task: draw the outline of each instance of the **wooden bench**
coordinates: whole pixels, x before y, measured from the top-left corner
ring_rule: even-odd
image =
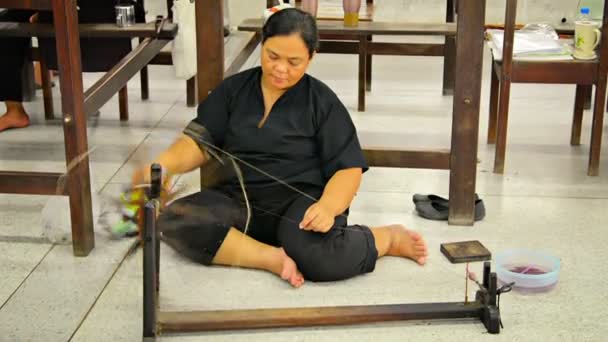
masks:
[[[452,23],[432,24],[418,23],[395,23],[371,21],[361,21],[357,27],[349,27],[338,21],[330,20],[317,20],[319,32],[321,39],[319,53],[359,54],[358,79],[358,111],[365,111],[365,94],[367,90],[371,90],[371,55],[426,56],[444,56],[444,94],[451,94],[453,90],[456,24]],[[446,36],[446,44],[422,44],[379,42],[372,41],[372,37],[378,35],[407,36]],[[263,19],[246,19],[238,28],[243,31],[261,32],[263,24]]]
[[[76,2],[68,0],[0,0],[0,7],[20,9],[53,10],[54,26],[49,24],[0,23],[0,35],[15,37],[55,37],[57,49],[62,99],[63,117],[67,169],[66,173],[0,171],[0,193],[47,195],[69,195],[74,255],[86,257],[94,247],[94,238],[88,151],[88,144],[86,122],[86,114],[95,112],[112,97],[168,43],[177,34],[177,26],[167,23],[158,30],[155,25],[138,24],[127,28],[120,28],[111,24],[98,24],[78,25]],[[142,41],[139,45],[85,92],[83,88],[79,39],[80,35],[88,37],[143,37]],[[66,179],[65,186],[58,186],[60,179]]]

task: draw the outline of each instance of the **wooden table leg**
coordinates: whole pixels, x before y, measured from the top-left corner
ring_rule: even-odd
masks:
[[[88,150],[86,120],[84,108],[84,102],[78,22],[78,15],[76,2],[71,0],[54,0],[53,4],[54,22],[56,33],[56,41],[62,100],[66,161],[68,165],[75,159],[85,154]],[[72,166],[67,179],[67,192],[69,196],[72,229],[73,251],[76,256],[87,256],[94,247],[94,237],[89,166],[89,157],[84,157],[81,161]]]
[[[488,122],[487,143],[490,144],[495,144],[496,140],[496,129],[499,100],[500,83],[498,77],[496,68],[494,66],[494,61],[492,58],[491,67],[491,86],[490,91],[489,114]]]
[[[223,81],[224,71],[224,48],[223,25],[223,6],[222,1],[210,0],[202,0],[196,2],[197,58],[197,73],[198,103],[206,99],[209,93]]]
[[[141,96],[142,100],[148,100],[149,98],[149,78],[148,67],[145,67],[141,69],[140,74],[140,80]],[[140,44],[144,39],[140,38],[139,40]]]
[[[366,91],[371,91],[372,89],[372,54],[368,54],[367,56],[366,67]],[[370,42],[373,40],[373,36],[369,35],[367,38],[368,42]]]
[[[582,123],[583,116],[585,103],[590,96],[592,92],[592,85],[577,85],[576,90],[573,119],[571,130],[571,139],[570,144],[573,146],[579,146],[581,137]]]
[[[126,84],[119,92],[119,113],[120,121],[128,121],[129,119],[128,93],[128,88]]]
[[[198,101],[199,103],[205,100],[210,92],[222,82],[224,77],[224,47],[223,24],[223,1],[211,0],[200,0],[195,2],[196,6],[197,53],[197,74],[196,78],[197,82],[196,87],[198,90]],[[205,184],[203,172],[201,168],[201,187]]]
[[[451,37],[446,36],[444,46],[443,86],[442,91],[443,95],[454,95],[454,87],[456,48],[456,37],[450,36]],[[455,22],[456,17],[455,12],[454,0],[447,0],[446,13],[446,22],[451,23]]]
[[[602,140],[603,123],[605,110],[607,81],[606,72],[607,67],[604,65],[600,65],[600,71],[598,76],[598,80],[596,84],[596,90],[594,102],[594,108],[590,146],[590,153],[589,157],[588,170],[587,174],[590,176],[599,176],[600,155]]]
[[[458,49],[456,59],[456,82],[453,111],[451,153],[450,159],[449,224],[464,225],[472,225],[474,221],[474,196],[476,188],[476,174],[477,160],[479,115],[483,57],[483,42],[485,11],[485,0],[459,0],[458,12],[460,17],[457,26]]]
[[[358,111],[365,111],[366,82],[367,76],[366,77],[367,65],[367,53],[368,39],[366,35],[359,35],[359,68],[358,91]]]
[[[190,107],[196,107],[197,103],[196,96],[197,98],[196,88],[197,84],[196,86],[197,79],[196,81],[196,76],[193,77],[187,80],[187,106]]]
[[[50,120],[54,119],[54,103],[52,89],[52,77],[51,72],[48,68],[47,63],[41,52],[40,60],[41,80],[42,86],[44,107],[45,115],[45,119]]]
[[[141,94],[141,99],[144,100],[148,100],[149,98],[149,78],[148,67],[144,67],[140,72],[140,76]]]

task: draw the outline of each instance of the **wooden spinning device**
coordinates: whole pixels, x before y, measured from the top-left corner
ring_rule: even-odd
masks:
[[[156,218],[159,211],[159,199],[161,188],[161,166],[156,164],[152,166],[152,185],[150,191],[150,200],[145,204],[143,246],[143,300],[143,341],[154,341],[158,335],[169,333],[263,328],[274,328],[354,324],[392,321],[477,318],[483,323],[489,333],[496,334],[500,332],[500,313],[497,303],[499,292],[496,273],[490,271],[490,263],[485,261],[482,281],[476,294],[475,301],[467,302],[404,304],[348,306],[234,310],[166,312],[161,311],[159,307],[160,236],[156,226]]]

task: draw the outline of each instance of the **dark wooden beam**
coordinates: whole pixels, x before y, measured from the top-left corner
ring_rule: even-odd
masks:
[[[47,10],[50,10],[52,7],[52,0],[0,0],[0,8],[19,9]]]
[[[0,171],[0,193],[19,194],[42,195],[65,195],[66,193],[64,187],[58,187],[59,181],[62,175],[61,173],[33,172],[24,172]]]
[[[376,148],[373,149],[364,147],[364,155],[369,165],[375,167],[413,168],[428,169],[450,169],[450,154],[449,150],[421,151],[391,150]]]
[[[543,83],[568,84],[591,85],[595,83],[597,75],[598,61],[576,61],[552,62],[543,62],[541,69],[533,62],[517,61],[513,61],[511,65],[510,78],[510,82],[525,83]],[[501,73],[504,64],[500,62],[497,70]]]
[[[339,325],[394,321],[435,319],[480,318],[482,311],[482,306],[474,302],[467,305],[460,303],[432,303],[428,304],[406,304],[328,307],[310,307],[279,309],[261,309],[185,312],[158,312],[158,328],[163,332],[189,332],[246,329]]]
[[[172,55],[171,51],[161,51],[151,60],[149,64],[156,65],[173,65],[173,62]]]
[[[377,42],[369,41],[368,44],[368,49],[369,54],[376,55],[414,56],[444,56],[444,44],[422,44],[400,43]],[[319,53],[350,54],[358,54],[358,42],[352,41],[334,41],[322,40],[320,43]]]
[[[387,55],[410,56],[444,56],[444,48],[443,44],[410,44],[402,43],[404,44],[379,42],[368,42],[368,50],[370,54],[377,55]]]
[[[91,87],[85,94],[85,108],[88,115],[92,114],[96,112],[127,84],[127,82],[153,59],[158,53],[170,40],[161,40],[148,38],[143,41]]]
[[[425,35],[456,36],[456,24],[452,23],[419,23],[397,22],[360,21],[358,26],[354,27],[345,27],[342,21],[324,20],[317,20],[317,24],[320,35],[348,35],[352,33],[354,35]],[[242,31],[253,31],[257,32],[261,31],[263,24],[263,19],[259,18],[251,18],[243,21],[237,28]]]
[[[475,199],[478,144],[479,119],[483,58],[485,0],[458,0],[458,34],[457,39],[455,87],[452,124],[450,170],[450,185],[449,196],[450,200],[449,213],[449,224],[470,225],[474,224],[474,211]]]
[[[113,24],[82,24],[78,25],[81,38],[148,38],[171,39],[176,36],[178,28],[177,24],[165,23],[161,31],[157,34],[154,22],[146,24],[135,24],[132,26],[121,28]],[[5,37],[37,37],[50,38],[55,37],[55,31],[52,24],[36,24],[12,22],[2,22],[0,25],[0,36]]]

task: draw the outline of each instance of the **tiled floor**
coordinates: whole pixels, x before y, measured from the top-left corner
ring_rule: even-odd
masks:
[[[501,301],[505,329],[496,341],[603,341],[608,332],[605,283],[608,267],[603,259],[608,241],[608,153],[602,153],[601,177],[586,177],[591,113],[585,113],[582,147],[569,147],[569,129],[575,88],[567,86],[514,85],[512,95],[506,170],[505,175],[492,174],[493,148],[485,143],[489,86],[487,60],[483,84],[477,185],[489,215],[473,227],[457,227],[418,218],[410,198],[413,193],[447,194],[448,172],[375,168],[366,174],[360,194],[353,205],[351,221],[373,225],[401,222],[425,235],[431,248],[428,264],[421,268],[411,262],[389,258],[379,261],[375,273],[338,283],[320,284],[309,283],[295,291],[272,275],[252,270],[201,267],[185,260],[166,247],[162,251],[161,308],[183,310],[448,301],[463,300],[463,266],[450,264],[439,252],[440,242],[480,239],[494,254],[516,246],[549,251],[562,259],[561,281],[552,292],[537,295],[509,294]],[[50,197],[0,195],[0,341],[135,341],[141,339],[141,254],[124,259],[131,240],[112,240],[102,226],[96,226],[96,248],[88,258],[73,258],[70,245],[44,242],[41,214]],[[368,94],[368,110],[364,113],[356,112],[356,56],[318,55],[309,72],[329,84],[348,107],[361,134],[384,135],[387,143],[416,147],[448,147],[452,105],[451,98],[441,96],[442,61],[438,58],[408,58],[374,57],[374,90]],[[168,67],[151,67],[151,101],[139,100],[137,77],[130,84],[131,121],[120,124],[116,100],[103,107],[100,117],[89,119],[89,141],[94,185],[102,201],[114,197],[129,180],[131,170],[169,145],[196,111],[185,106],[185,81],[174,80]],[[454,322],[391,323],[348,327],[271,330],[183,335],[161,338],[168,341],[319,341],[484,340],[488,337],[480,323]],[[64,167],[62,132],[58,122],[44,122],[41,100],[27,105],[35,122],[30,128],[0,133],[0,169],[61,171]],[[181,179],[191,192],[199,186],[196,172]],[[608,133],[604,133],[604,150],[608,149]],[[86,75],[88,85],[99,75]]]

